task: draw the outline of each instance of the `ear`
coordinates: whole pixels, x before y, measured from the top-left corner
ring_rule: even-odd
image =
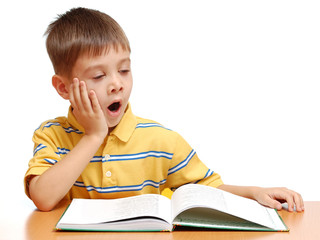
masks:
[[[59,75],[54,75],[52,78],[52,84],[53,86],[61,97],[67,100],[69,100],[69,84],[67,79]]]

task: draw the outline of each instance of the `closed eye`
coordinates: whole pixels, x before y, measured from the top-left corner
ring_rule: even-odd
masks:
[[[119,71],[121,73],[127,73],[131,71],[128,69],[124,69]]]
[[[104,77],[106,75],[102,74],[100,75],[98,75],[92,78],[95,80],[98,80]]]

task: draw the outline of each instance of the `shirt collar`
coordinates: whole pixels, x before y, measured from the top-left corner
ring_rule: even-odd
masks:
[[[128,141],[132,135],[135,129],[137,124],[137,120],[135,115],[132,112],[130,103],[128,103],[127,108],[122,118],[119,123],[116,127],[110,134],[110,135],[114,135],[122,141],[124,142],[128,142]]]
[[[128,141],[132,135],[135,129],[137,124],[137,120],[135,116],[132,112],[130,103],[128,103],[127,107],[123,116],[119,123],[114,130],[110,133],[108,134],[116,136],[119,140],[120,140],[124,142]],[[68,117],[68,121],[72,126],[74,128],[82,132],[85,132],[83,127],[78,122],[73,114],[71,106],[69,108]]]

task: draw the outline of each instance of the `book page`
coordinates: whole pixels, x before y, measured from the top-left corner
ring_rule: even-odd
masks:
[[[176,217],[173,223],[178,226],[176,229],[179,229],[179,225],[191,227],[210,228],[222,229],[231,230],[267,230],[268,228],[246,220],[242,219],[223,212],[208,208],[193,208],[183,212]]]
[[[169,223],[171,223],[170,219],[171,209],[171,204],[169,199],[163,196],[155,194],[148,194],[131,197],[118,199],[74,199],[65,213],[60,220],[60,223],[69,224],[91,224],[115,221],[146,216],[150,216],[163,219]]]
[[[208,191],[207,186],[193,184],[189,184],[183,186],[179,188],[173,193],[171,201],[172,203],[172,217],[173,219],[181,212],[194,207],[211,207],[222,211],[226,211],[227,209],[223,193],[222,191]]]
[[[177,189],[172,196],[172,217],[173,219],[185,210],[197,207],[202,208],[204,207],[213,209],[241,218],[273,229],[286,230],[285,226],[274,209],[266,208],[253,200],[245,198],[214,188],[206,186],[194,184],[188,184]]]
[[[275,210],[270,208],[265,207],[258,203],[257,201],[245,198],[226,192],[224,192],[227,208],[228,213],[265,226],[269,228],[281,230],[286,230],[287,228],[283,223]]]

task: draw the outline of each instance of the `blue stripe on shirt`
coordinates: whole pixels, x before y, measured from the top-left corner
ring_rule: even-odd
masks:
[[[106,156],[95,156],[91,159],[90,163],[97,162],[118,161],[124,161],[137,160],[144,159],[150,157],[161,158],[165,158],[171,160],[173,156],[173,153],[169,153],[161,151],[147,151],[149,152],[144,152],[132,154],[116,155],[109,155],[111,156],[107,159],[106,160]]]
[[[187,165],[192,158],[196,153],[194,149],[192,149],[192,150],[189,154],[186,159],[185,159],[181,162],[175,166],[169,169],[168,174],[169,175],[170,175],[178,171],[187,166]]]
[[[69,149],[57,147],[58,151],[55,153],[59,155],[66,154],[67,154],[71,151]]]
[[[78,181],[76,181],[73,186],[86,188],[88,192],[93,191],[95,191],[99,193],[112,193],[117,192],[136,191],[141,191],[144,187],[149,186],[151,186],[155,188],[159,188],[159,186],[164,184],[166,181],[166,179],[163,180],[159,182],[156,182],[152,180],[145,180],[142,184],[136,185],[121,186],[103,187],[95,187],[91,185],[87,186],[83,184],[85,183]]]
[[[46,146],[42,144],[40,144],[34,149],[33,156],[39,151],[42,149],[46,148]]]
[[[60,123],[56,122],[47,122],[43,127],[42,129],[46,128],[50,128],[52,126],[60,126],[64,129],[65,132],[70,133],[75,132],[73,133],[82,134],[84,133],[82,132],[81,131],[77,129],[73,129],[72,127],[67,127],[69,128],[62,127]]]
[[[210,176],[215,172],[210,169],[208,169],[208,170],[203,178],[199,180],[194,182],[195,184],[206,178]]]
[[[53,165],[57,163],[58,161],[54,159],[50,159],[46,158],[44,160],[49,163]]]
[[[167,130],[172,131],[171,129],[166,128],[160,124],[156,123],[140,123],[138,124],[137,124],[136,128],[145,128],[154,127],[158,127],[163,128]]]

